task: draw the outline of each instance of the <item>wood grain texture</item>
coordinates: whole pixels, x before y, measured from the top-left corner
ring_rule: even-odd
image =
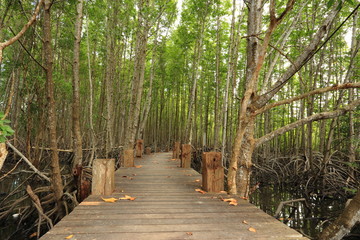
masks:
[[[145,155],[143,159],[136,159],[135,166],[141,166],[141,168],[121,168],[115,174],[115,181],[116,187],[113,194],[104,196],[118,198],[128,195],[137,198],[133,201],[125,200],[119,200],[114,203],[109,203],[102,201],[101,196],[91,195],[62,220],[51,230],[40,239],[45,240],[63,239],[70,235],[74,235],[71,239],[83,240],[94,239],[157,239],[241,239],[306,239],[299,233],[283,224],[246,201],[238,198],[238,206],[232,206],[220,200],[224,198],[235,197],[223,193],[213,194],[196,192],[195,189],[201,188],[201,175],[192,169],[179,168],[179,160],[171,160],[172,153],[157,153],[152,155]],[[247,230],[252,227],[258,231],[254,233]],[[241,223],[245,219],[249,224]]]

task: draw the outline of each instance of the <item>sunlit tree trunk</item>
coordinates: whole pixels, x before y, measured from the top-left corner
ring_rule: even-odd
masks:
[[[57,124],[55,103],[54,94],[53,67],[53,56],[51,42],[52,39],[51,34],[51,12],[52,0],[45,0],[44,4],[44,8],[43,31],[44,31],[43,42],[45,63],[46,81],[47,96],[48,106],[48,120],[49,136],[51,152],[51,164],[50,164],[52,172],[52,184],[55,195],[56,202],[58,203],[58,207],[60,207],[61,201],[63,194],[63,187],[59,163],[56,126]]]
[[[73,68],[73,97],[72,110],[73,144],[74,155],[73,166],[73,170],[77,165],[82,166],[82,140],[80,122],[80,79],[79,75],[80,63],[80,47],[82,26],[83,6],[83,0],[77,0],[77,15],[75,25],[75,38],[74,45]]]
[[[143,90],[144,76],[145,70],[146,56],[148,36],[149,27],[149,22],[144,18],[145,12],[144,8],[148,6],[148,0],[139,0],[138,5],[138,27],[136,35],[135,55],[134,64],[134,72],[132,84],[132,96],[131,100],[130,105],[129,115],[127,123],[127,128],[125,144],[125,149],[133,149],[135,142],[136,133],[139,123],[141,101]]]

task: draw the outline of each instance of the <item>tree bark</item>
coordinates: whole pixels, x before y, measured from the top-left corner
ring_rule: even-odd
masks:
[[[132,96],[130,105],[128,121],[127,126],[127,130],[125,144],[125,149],[133,149],[135,142],[136,132],[139,124],[139,120],[141,101],[143,90],[144,76],[145,70],[146,56],[148,36],[149,27],[149,22],[144,17],[144,8],[148,6],[148,0],[139,0],[138,5],[138,27],[136,36],[136,40],[134,66],[134,74],[132,82],[133,83],[132,92]]]
[[[73,145],[74,155],[73,166],[73,170],[75,170],[77,165],[82,166],[82,140],[80,122],[80,79],[79,75],[80,63],[80,52],[81,34],[82,28],[83,6],[83,0],[77,0],[77,15],[75,25],[75,38],[74,45],[73,68],[73,96],[72,113],[73,135]]]
[[[45,62],[46,74],[46,87],[47,91],[48,111],[48,120],[49,136],[51,152],[51,164],[50,164],[52,172],[52,184],[54,192],[54,196],[59,208],[61,207],[61,200],[63,193],[63,186],[60,169],[59,162],[58,150],[57,141],[57,129],[56,108],[54,96],[53,66],[53,56],[51,42],[52,38],[51,33],[51,12],[52,0],[45,0],[44,5],[44,11],[43,32],[44,30],[43,42]]]
[[[325,229],[323,231],[320,235],[318,240],[339,240],[343,238],[346,234],[350,233],[350,232],[352,228],[356,223],[360,221],[360,192],[359,189],[357,193],[353,199],[345,209],[343,213],[336,219],[337,220]]]

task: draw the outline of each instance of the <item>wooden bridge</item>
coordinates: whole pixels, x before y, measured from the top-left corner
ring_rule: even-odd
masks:
[[[214,194],[197,192],[201,185],[201,175],[192,169],[179,168],[179,160],[171,160],[171,153],[158,153],[151,155],[146,155],[141,159],[135,159],[136,167],[119,169],[115,174],[115,192],[110,196],[101,196],[91,195],[78,206],[69,215],[64,218],[52,229],[40,239],[44,240],[63,239],[82,240],[103,239],[107,240],[130,239],[154,239],[158,240],[165,239],[241,239],[245,240],[252,239],[307,239],[299,233],[283,224],[246,201],[238,198],[236,207],[221,199],[231,198],[226,193]],[[114,202],[105,202],[102,198],[131,198],[127,200],[118,200]]]

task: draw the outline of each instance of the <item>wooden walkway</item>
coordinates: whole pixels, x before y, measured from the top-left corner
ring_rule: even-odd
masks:
[[[119,200],[114,203],[104,202],[100,196],[91,195],[84,201],[70,214],[64,218],[51,230],[40,239],[44,240],[63,239],[68,236],[73,235],[70,239],[83,240],[102,239],[107,240],[130,239],[154,239],[158,240],[165,239],[241,239],[245,240],[258,239],[305,239],[302,235],[283,224],[246,201],[238,199],[238,206],[232,206],[220,199],[230,197],[225,194],[202,194],[194,190],[201,186],[201,175],[192,169],[183,169],[178,167],[179,161],[171,160],[171,153],[159,153],[136,160],[136,165],[140,168],[121,168],[116,173],[116,191],[110,196],[102,196],[105,197],[123,198],[125,194],[137,198],[133,201],[127,200]],[[255,229],[256,232],[249,231],[250,228]]]

